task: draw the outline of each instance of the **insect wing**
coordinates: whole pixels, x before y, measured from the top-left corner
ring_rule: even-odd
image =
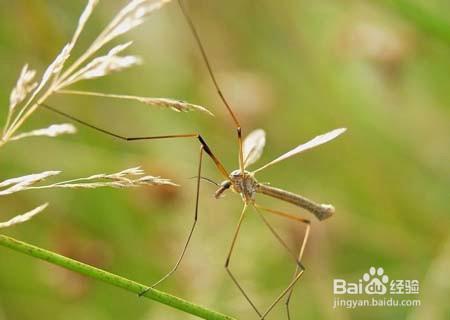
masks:
[[[300,153],[320,145],[328,142],[334,139],[346,131],[346,128],[339,128],[318,136],[307,142],[298,146],[290,151],[284,154],[272,161],[260,168],[253,172],[257,172],[269,166],[279,162],[288,158],[292,156]]]
[[[245,139],[243,144],[243,148],[244,168],[256,162],[262,155],[265,144],[266,139],[265,138],[265,131],[261,129],[256,129],[249,134]]]

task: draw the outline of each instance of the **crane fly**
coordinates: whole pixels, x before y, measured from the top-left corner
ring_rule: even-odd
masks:
[[[215,193],[215,197],[218,198],[229,189],[242,197],[243,206],[230,246],[225,262],[226,271],[239,290],[258,315],[260,319],[264,319],[283,297],[287,297],[286,302],[287,317],[290,319],[289,305],[294,286],[303,274],[305,269],[302,263],[302,259],[310,231],[310,221],[293,214],[260,206],[256,201],[256,194],[261,194],[281,200],[307,210],[321,220],[328,218],[334,213],[334,206],[327,204],[319,204],[300,195],[261,183],[256,180],[255,175],[270,166],[300,153],[328,142],[334,139],[344,132],[345,128],[336,129],[324,134],[320,135],[282,155],[254,171],[247,171],[248,167],[253,164],[261,157],[265,143],[265,132],[261,129],[253,131],[243,141],[241,125],[231,106],[222,92],[213,72],[209,59],[203,46],[196,28],[185,7],[182,0],[177,1],[192,33],[195,41],[199,49],[212,83],[232,120],[237,134],[238,158],[238,169],[229,173],[220,160],[215,155],[203,136],[199,132],[176,134],[169,134],[153,136],[141,136],[133,137],[122,135],[88,123],[47,104],[40,104],[41,107],[102,133],[127,142],[150,140],[195,138],[200,144],[196,180],[196,189],[194,218],[185,243],[176,262],[167,274],[139,294],[144,294],[171,276],[178,268],[184,257],[198,221],[200,184],[202,178],[202,165],[204,152],[212,160],[216,168],[225,180],[219,185],[219,189]],[[262,312],[257,308],[230,269],[230,262],[242,223],[246,215],[248,207],[253,207],[274,236],[293,257],[296,267],[292,280],[276,299]],[[293,254],[275,230],[264,217],[262,212],[280,216],[307,225],[298,254]]]
[[[255,177],[256,173],[270,166],[295,155],[328,142],[334,139],[347,130],[344,128],[339,128],[322,135],[318,136],[307,142],[296,147],[263,166],[251,172],[246,170],[248,166],[252,165],[261,157],[265,143],[265,131],[261,129],[257,129],[249,134],[244,141],[243,146],[244,172],[240,169],[231,172],[229,179],[222,182],[220,188],[215,192],[215,197],[218,198],[228,189],[240,194],[245,204],[255,204],[255,195],[259,193],[285,201],[305,209],[315,215],[319,220],[323,220],[331,216],[334,212],[334,206],[327,204],[318,204],[302,196],[258,182]]]
[[[256,202],[256,194],[259,193],[285,201],[307,210],[316,216],[319,220],[323,220],[331,216],[335,210],[333,206],[328,204],[319,204],[302,196],[258,182],[255,177],[256,173],[268,167],[295,155],[330,141],[342,134],[347,129],[339,128],[318,136],[307,142],[300,145],[254,171],[246,171],[247,167],[256,162],[262,154],[265,143],[265,133],[262,129],[254,130],[243,142],[241,125],[231,106],[225,97],[216,79],[208,57],[200,39],[198,32],[184,5],[183,0],[177,1],[195,39],[212,82],[219,96],[226,108],[235,126],[237,137],[239,167],[228,175],[214,195],[218,199],[226,190],[230,189],[241,196],[243,203],[243,207],[233,236],[225,263],[226,270],[231,279],[250,305],[258,315],[263,320],[282,298],[287,296],[286,303],[287,316],[290,320],[290,312],[289,305],[294,286],[303,274],[305,269],[301,262],[304,250],[309,236],[310,224],[309,220],[301,218],[296,215],[260,206]],[[296,269],[291,282],[269,306],[265,311],[261,312],[240,284],[238,280],[231,271],[230,266],[231,257],[244,219],[249,206],[253,207],[273,234],[282,244],[288,252],[292,254],[288,247],[275,230],[263,216],[262,211],[306,224],[306,231],[298,255],[293,255],[296,263]]]
[[[286,305],[288,320],[290,317],[289,304],[293,288],[302,275],[305,269],[301,261],[309,235],[310,227],[310,221],[299,217],[293,214],[267,208],[259,205],[256,200],[256,194],[261,194],[281,200],[307,210],[314,215],[319,220],[323,220],[332,216],[335,211],[334,207],[329,204],[319,204],[303,196],[259,182],[255,179],[255,174],[275,164],[293,156],[328,142],[334,139],[346,131],[346,128],[339,128],[318,136],[301,145],[287,152],[261,167],[253,171],[247,171],[247,167],[253,164],[261,157],[265,143],[265,130],[259,129],[252,132],[247,136],[242,145],[242,152],[243,166],[231,172],[228,178],[221,183],[219,188],[215,193],[215,198],[220,198],[223,193],[229,189],[241,196],[243,203],[243,208],[226,258],[225,267],[232,280],[262,320],[264,319],[280,300],[287,295]],[[250,298],[230,269],[230,261],[241,227],[243,221],[249,206],[252,206],[262,219],[269,229],[288,252],[295,259],[297,266],[291,282],[265,311],[261,312]],[[262,211],[306,224],[306,229],[298,255],[293,254],[286,244],[261,213]]]

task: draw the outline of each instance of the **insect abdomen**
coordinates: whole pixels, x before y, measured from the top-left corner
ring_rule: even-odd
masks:
[[[305,209],[315,215],[319,220],[323,220],[330,217],[335,211],[334,206],[327,204],[318,204],[311,200],[299,195],[277,188],[269,186],[263,184],[259,184],[256,191],[263,194],[285,201]]]

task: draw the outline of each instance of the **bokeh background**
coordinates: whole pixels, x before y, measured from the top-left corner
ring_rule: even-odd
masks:
[[[293,319],[449,319],[450,210],[450,3],[444,0],[378,1],[233,0],[225,1],[188,0],[188,5],[221,85],[243,125],[244,134],[257,127],[267,130],[267,143],[261,164],[320,133],[345,125],[349,132],[331,143],[267,169],[258,175],[258,179],[325,203],[333,203],[338,211],[331,219],[320,223],[306,212],[272,199],[258,197],[262,204],[312,218],[312,234],[303,260],[307,270],[295,291],[292,305]],[[63,170],[66,178],[116,171],[139,165],[151,174],[173,179],[181,188],[154,187],[125,190],[51,190],[20,193],[0,199],[1,221],[49,200],[51,206],[34,221],[6,230],[7,234],[151,285],[175,263],[193,218],[195,181],[188,179],[196,173],[198,145],[193,139],[124,143],[79,126],[79,134],[52,139],[32,138],[7,145],[0,152],[0,179],[48,170]],[[209,107],[216,117],[195,113],[176,113],[131,103],[92,98],[62,96],[52,98],[51,104],[94,124],[129,136],[201,132],[229,170],[237,167],[237,147],[232,123],[214,90],[198,50],[175,2],[152,15],[145,24],[120,40],[136,42],[130,51],[143,57],[144,65],[106,78],[80,84],[77,89],[184,99]],[[192,319],[188,315],[0,247],[0,319]],[[256,317],[226,274],[223,266],[229,243],[242,206],[239,196],[229,193],[222,200],[213,199],[214,185],[202,184],[199,226],[179,272],[159,288],[245,320]],[[0,1],[1,120],[6,114],[8,97],[24,62],[42,71],[69,38],[86,1],[28,1]],[[231,265],[260,308],[267,305],[287,284],[295,266],[256,215],[251,213],[246,221]],[[419,279],[421,307],[333,309],[332,280],[337,277],[356,282],[372,266],[381,266],[392,279]],[[96,9],[77,48],[80,53],[125,1],[103,1]],[[292,248],[298,248],[305,227],[275,218],[271,220]],[[43,110],[36,113],[25,127],[34,128],[67,121]],[[205,160],[204,175],[220,182],[220,178],[210,160]],[[283,319],[284,308],[281,304],[269,319]]]

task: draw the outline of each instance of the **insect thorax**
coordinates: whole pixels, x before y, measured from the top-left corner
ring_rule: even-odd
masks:
[[[243,197],[244,201],[248,201],[252,202],[254,201],[258,183],[253,174],[245,170],[243,175],[240,169],[233,171],[230,175],[230,180],[232,184],[232,190],[238,193]]]

